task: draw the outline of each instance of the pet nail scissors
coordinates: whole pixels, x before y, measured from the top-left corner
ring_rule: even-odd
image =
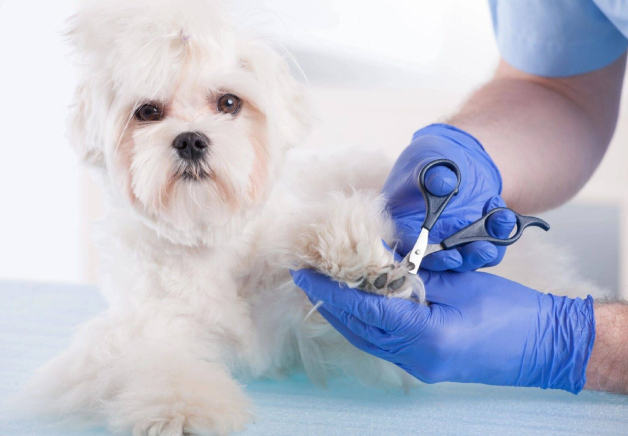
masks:
[[[495,208],[471,224],[436,244],[428,244],[429,233],[435,223],[438,219],[453,196],[457,195],[461,181],[460,169],[453,161],[445,159],[437,159],[427,164],[421,171],[418,178],[419,188],[425,200],[426,206],[426,215],[420,233],[414,246],[404,260],[408,264],[409,272],[413,274],[417,274],[423,258],[428,255],[440,251],[459,247],[475,241],[487,241],[499,246],[507,246],[513,244],[521,237],[526,227],[533,226],[539,227],[546,231],[550,228],[549,224],[543,220],[535,217],[521,215],[505,207]],[[425,187],[425,179],[427,171],[438,166],[442,166],[448,168],[454,172],[457,178],[457,184],[451,193],[441,196],[434,195]],[[486,226],[487,220],[494,214],[507,209],[516,216],[516,232],[510,237],[506,239],[493,238],[488,232]]]

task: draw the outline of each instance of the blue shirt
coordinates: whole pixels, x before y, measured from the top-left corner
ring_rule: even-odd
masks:
[[[511,65],[527,73],[543,76],[555,77],[576,75],[599,69],[613,62],[626,51],[628,44],[628,0],[489,0],[497,43],[504,60]]]

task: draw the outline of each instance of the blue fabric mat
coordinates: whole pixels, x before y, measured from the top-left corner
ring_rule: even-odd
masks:
[[[360,386],[350,380],[336,380],[326,389],[317,388],[301,375],[284,381],[261,381],[250,384],[246,389],[255,403],[257,419],[242,435],[305,436],[340,435],[344,436],[427,435],[628,435],[628,401],[626,397],[590,392],[584,392],[577,396],[565,393],[535,389],[500,388],[475,385],[444,384],[420,387],[407,395],[396,391],[385,392]],[[29,376],[32,371],[69,344],[74,327],[92,317],[104,308],[104,303],[95,288],[80,286],[0,282],[0,403],[9,397]],[[48,428],[34,422],[17,422],[0,410],[0,436],[71,436],[108,435],[105,430],[93,430],[80,432]]]

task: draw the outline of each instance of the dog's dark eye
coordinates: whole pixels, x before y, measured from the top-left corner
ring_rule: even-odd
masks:
[[[158,121],[162,118],[163,114],[162,109],[158,106],[152,103],[148,103],[143,105],[136,110],[135,116],[138,120],[143,121]]]
[[[235,115],[240,111],[241,107],[241,99],[233,94],[225,94],[218,99],[217,105],[217,109],[219,112],[226,113],[233,115]]]

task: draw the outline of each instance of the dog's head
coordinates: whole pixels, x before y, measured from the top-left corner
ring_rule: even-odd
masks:
[[[86,7],[73,17],[69,35],[86,69],[78,89],[71,119],[71,141],[84,161],[103,170],[112,191],[165,237],[185,244],[214,243],[239,230],[257,207],[265,202],[286,150],[300,141],[308,130],[309,120],[302,86],[291,77],[287,63],[281,56],[258,40],[242,36],[234,30],[219,2],[214,0],[103,0]]]

